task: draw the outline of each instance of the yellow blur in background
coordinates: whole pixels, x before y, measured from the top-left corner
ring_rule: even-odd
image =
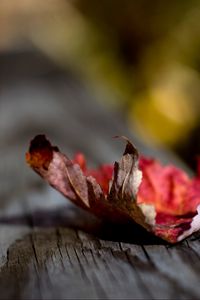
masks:
[[[197,72],[194,71],[185,67],[177,67],[172,70],[160,75],[160,78],[156,84],[152,84],[143,94],[136,97],[137,101],[134,101],[129,112],[129,123],[136,126],[141,135],[144,139],[150,137],[152,142],[155,144],[165,144],[172,147],[184,140],[196,126],[199,120],[200,102],[199,103],[200,88],[200,84]]]

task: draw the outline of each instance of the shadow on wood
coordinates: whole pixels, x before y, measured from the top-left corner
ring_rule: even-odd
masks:
[[[58,228],[60,227],[67,228],[67,227],[84,231],[97,237],[106,240],[121,242],[125,242],[133,244],[148,245],[166,245],[166,242],[152,235],[140,226],[134,223],[124,224],[115,224],[102,221],[98,219],[92,215],[74,206],[70,205],[69,207],[64,206],[58,209],[48,210],[36,210],[32,213],[25,215],[15,215],[7,217],[0,217],[0,224],[15,225],[26,225],[33,226],[39,228]]]

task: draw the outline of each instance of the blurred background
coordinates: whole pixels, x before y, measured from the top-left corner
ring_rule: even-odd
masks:
[[[58,138],[59,125],[57,119],[63,124],[69,118],[73,119],[73,115],[67,114],[69,98],[75,100],[79,89],[79,102],[74,101],[74,110],[91,95],[93,106],[86,106],[88,110],[95,111],[95,100],[106,108],[108,113],[115,111],[123,118],[123,123],[149,147],[169,149],[187,163],[191,168],[195,169],[196,158],[200,151],[200,10],[200,0],[176,0],[172,1],[162,0],[123,0],[48,0],[44,1],[34,0],[0,0],[0,131],[1,149],[13,141],[13,136],[17,136],[18,131],[27,138],[33,134],[44,131]],[[73,142],[73,137],[76,133],[76,122],[71,129],[66,125],[67,143],[72,143],[74,149],[79,148],[77,142]],[[107,126],[109,137],[120,132],[109,132],[109,124],[105,125],[102,119],[101,127]],[[82,126],[91,126],[91,121],[82,118]],[[67,144],[64,135],[60,137],[60,144]],[[62,99],[62,104],[55,106],[55,99]],[[22,126],[16,127],[16,120],[20,122],[23,118]],[[117,123],[117,117],[109,121]],[[101,122],[94,117],[93,122]],[[63,96],[67,88],[67,97]]]

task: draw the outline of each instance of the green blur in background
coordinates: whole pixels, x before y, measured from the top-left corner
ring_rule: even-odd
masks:
[[[35,47],[41,51],[62,68],[71,69],[93,90],[98,94],[102,95],[101,100],[123,112],[127,123],[146,143],[158,147],[162,146],[170,148],[182,157],[190,166],[194,167],[195,157],[200,151],[200,0],[176,0],[172,1],[152,0],[100,0],[54,0],[40,1],[36,0],[14,1],[2,0],[0,4],[0,50],[4,52]]]

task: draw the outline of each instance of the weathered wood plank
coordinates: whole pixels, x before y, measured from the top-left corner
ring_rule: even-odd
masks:
[[[12,72],[12,64],[8,64],[10,69],[6,76],[9,81],[5,81],[0,71],[0,81],[1,85],[0,102],[0,230],[0,299],[9,299],[134,299],[198,299],[200,295],[199,278],[200,265],[199,258],[200,242],[199,233],[177,245],[171,246],[151,236],[138,226],[115,226],[103,223],[94,217],[71,204],[60,195],[42,182],[24,163],[24,154],[31,136],[40,132],[45,132],[70,155],[77,150],[85,152],[92,164],[113,160],[119,157],[122,146],[116,147],[117,142],[111,140],[112,135],[123,134],[132,137],[144,153],[153,154],[164,160],[173,160],[179,163],[174,156],[164,151],[155,151],[144,146],[137,137],[130,133],[122,117],[119,112],[110,111],[101,104],[96,103],[87,90],[69,74],[59,73],[54,67],[50,77],[45,70],[51,70],[52,66],[46,61],[41,70],[40,64],[34,63],[35,68],[33,73],[29,69],[17,71],[17,66],[20,61],[19,56],[14,64],[16,72]]]

